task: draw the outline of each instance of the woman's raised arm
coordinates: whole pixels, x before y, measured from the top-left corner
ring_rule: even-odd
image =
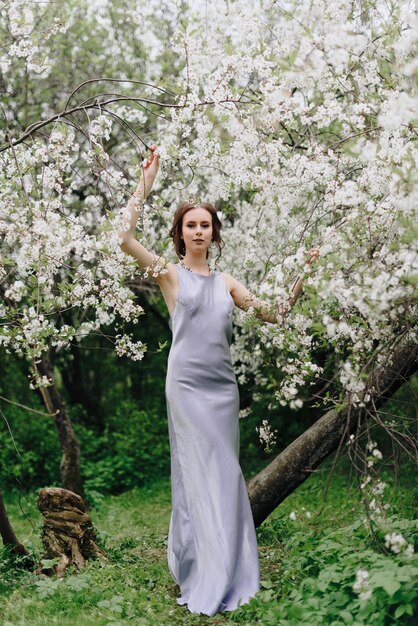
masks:
[[[159,168],[159,154],[156,146],[152,145],[150,149],[151,153],[150,157],[142,162],[140,179],[137,188],[130,199],[125,210],[126,229],[119,232],[120,244],[123,251],[135,258],[141,268],[149,268],[150,278],[154,278],[161,290],[169,312],[174,309],[178,288],[178,277],[174,265],[166,262],[163,258],[150,251],[135,239],[135,233],[138,217],[142,216],[145,200],[150,192]]]
[[[126,206],[124,218],[127,224],[126,230],[120,231],[118,234],[121,241],[120,245],[123,251],[135,258],[141,268],[149,267],[158,263],[159,258],[137,241],[135,237],[135,232],[138,219],[143,213],[145,200],[150,192],[159,168],[159,154],[155,145],[150,146],[151,156],[142,162],[140,179],[137,187]]]

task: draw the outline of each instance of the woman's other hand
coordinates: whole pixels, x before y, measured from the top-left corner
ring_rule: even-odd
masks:
[[[311,265],[316,261],[317,261],[320,255],[320,249],[316,247],[312,249],[308,252],[306,254],[308,257],[306,261],[307,265]]]

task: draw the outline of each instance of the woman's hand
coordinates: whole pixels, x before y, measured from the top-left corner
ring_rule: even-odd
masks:
[[[289,302],[290,308],[294,305],[302,291],[303,283],[303,279],[300,277],[298,277],[294,285],[288,302]],[[316,261],[318,260],[320,252],[319,248],[315,247],[306,253],[307,258],[306,263],[310,266]],[[285,316],[288,312],[279,304],[278,311],[278,315],[280,315],[283,322]]]
[[[312,265],[316,260],[318,260],[320,253],[320,249],[318,248],[313,248],[308,252],[306,253],[309,257],[306,262],[308,265]]]
[[[159,168],[159,158],[160,156],[157,149],[157,146],[154,144],[150,146],[150,156],[142,161],[141,166],[141,174],[137,189],[134,194],[135,197],[140,198],[143,202],[147,197],[151,190]]]
[[[142,174],[146,180],[147,184],[149,182],[151,187],[153,183],[158,171],[159,167],[159,160],[160,156],[157,149],[157,146],[154,144],[150,146],[150,154],[149,158],[145,158],[142,162],[141,166]]]

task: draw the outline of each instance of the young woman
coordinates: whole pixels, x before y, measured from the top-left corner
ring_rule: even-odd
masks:
[[[155,274],[169,312],[173,339],[168,361],[166,394],[171,455],[172,510],[168,538],[168,561],[171,574],[180,587],[181,596],[176,602],[186,605],[191,612],[212,615],[221,611],[233,610],[253,597],[259,589],[259,568],[255,529],[244,479],[239,465],[238,390],[230,356],[233,310],[235,305],[245,310],[253,306],[257,315],[267,322],[281,321],[285,313],[281,310],[272,311],[270,306],[258,300],[235,278],[208,266],[208,249],[212,242],[221,246],[220,222],[214,207],[209,204],[182,203],[176,211],[171,232],[180,263],[168,263],[151,253],[135,239],[136,222],[152,186],[160,164],[156,146],[152,146],[150,158],[143,162],[139,184],[127,206],[128,229],[120,233],[122,250],[136,258],[140,266]],[[289,306],[296,301],[303,285],[297,280]],[[315,249],[311,254],[310,262],[319,255]]]

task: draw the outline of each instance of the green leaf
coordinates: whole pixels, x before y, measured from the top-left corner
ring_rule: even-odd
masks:
[[[406,613],[406,609],[405,605],[401,605],[397,607],[394,614],[394,618],[397,619]]]
[[[390,577],[390,572],[376,572],[370,577],[370,581],[371,585],[375,587],[382,587],[391,598],[400,588],[400,584],[399,581],[395,579]]]
[[[344,620],[346,624],[352,624],[353,622],[353,618],[352,614],[348,611],[347,610],[343,610],[339,612],[339,616]]]
[[[39,580],[35,583],[37,593],[40,598],[45,598],[54,595],[57,590],[59,585],[61,584],[63,579],[54,579],[47,578]]]
[[[50,559],[42,559],[41,562],[43,569],[50,569],[60,561],[60,559],[58,558],[54,558]]]
[[[70,576],[66,578],[66,584],[68,588],[74,591],[81,591],[90,587],[91,580],[91,576],[83,576],[81,575],[77,576],[73,575],[75,576]]]

